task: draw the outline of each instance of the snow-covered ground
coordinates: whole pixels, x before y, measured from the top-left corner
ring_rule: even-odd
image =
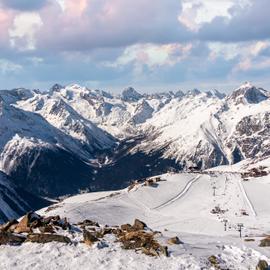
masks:
[[[208,260],[209,256],[214,255],[218,258],[222,269],[254,269],[260,259],[264,259],[270,263],[270,248],[259,247],[259,242],[265,234],[270,234],[270,221],[269,216],[270,204],[266,199],[269,195],[270,177],[254,178],[244,182],[239,173],[212,172],[199,174],[195,173],[167,174],[159,176],[163,181],[158,182],[153,186],[138,184],[131,190],[126,189],[118,191],[85,194],[71,197],[57,204],[52,210],[42,209],[38,213],[46,216],[57,215],[68,218],[69,222],[74,223],[87,219],[111,226],[132,223],[135,218],[142,220],[152,229],[163,233],[159,240],[165,244],[167,238],[177,235],[184,244],[169,246],[170,257],[155,258],[131,251],[123,250],[111,235],[107,235],[104,240],[106,245],[89,247],[82,243],[75,245],[65,245],[56,243],[42,244],[25,243],[19,247],[5,246],[0,246],[0,269],[131,269],[212,269]],[[210,213],[216,206],[225,211],[218,214]],[[241,239],[237,228],[240,223],[244,226]],[[224,220],[227,220],[227,231],[224,230]],[[244,241],[252,238],[252,242]]]

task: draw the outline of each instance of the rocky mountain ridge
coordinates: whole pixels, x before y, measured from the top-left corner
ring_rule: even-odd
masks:
[[[166,172],[172,170],[206,169],[222,165],[233,164],[248,159],[255,161],[269,157],[270,141],[270,95],[268,91],[254,86],[247,82],[226,96],[216,90],[204,92],[195,89],[185,93],[181,91],[164,93],[140,94],[133,88],[126,88],[121,95],[114,95],[101,90],[92,90],[75,84],[66,86],[54,85],[47,93],[36,90],[18,89],[0,91],[0,169],[12,178],[17,187],[41,196],[56,197],[86,191],[116,189],[127,186],[132,180]]]

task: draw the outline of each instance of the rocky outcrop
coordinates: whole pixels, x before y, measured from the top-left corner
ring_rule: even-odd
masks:
[[[269,236],[265,238],[260,241],[260,245],[258,246],[263,247],[270,247],[270,236]]]
[[[41,243],[43,244],[51,242],[59,242],[63,243],[70,244],[71,242],[70,238],[67,237],[62,235],[50,234],[42,234],[34,233],[32,234],[28,234],[26,241],[34,243]]]
[[[257,266],[256,265],[256,270],[268,270],[269,269],[269,265],[268,264],[265,260],[260,260]]]

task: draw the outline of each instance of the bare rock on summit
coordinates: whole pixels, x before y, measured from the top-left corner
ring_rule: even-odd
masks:
[[[42,234],[34,233],[32,234],[28,234],[26,241],[32,242],[35,243],[47,243],[55,241],[55,242],[59,242],[68,244],[72,242],[71,241],[70,238],[67,237],[62,235],[50,234]]]
[[[11,220],[4,224],[0,226],[0,231],[4,232],[7,231],[13,231],[16,227],[19,222],[15,219],[14,219],[12,220]]]
[[[83,235],[84,243],[89,246],[91,246],[96,242],[100,240],[92,233],[86,230],[84,230]]]
[[[144,222],[143,222],[138,219],[135,219],[133,226],[134,229],[139,230],[143,230],[148,227],[147,226]]]
[[[256,265],[256,270],[268,270],[269,269],[269,265],[268,264],[265,260],[260,260],[257,266]]]
[[[261,240],[260,245],[258,246],[263,247],[270,247],[270,236],[267,237]]]
[[[16,245],[21,244],[25,241],[25,237],[16,235],[9,232],[0,232],[0,245],[4,245],[9,244]]]
[[[177,237],[173,237],[169,239],[168,239],[167,243],[168,241],[168,244],[172,245],[176,245],[183,244],[183,242],[176,236]]]

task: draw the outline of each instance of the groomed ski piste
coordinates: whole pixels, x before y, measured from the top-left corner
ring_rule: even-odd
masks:
[[[168,246],[170,257],[150,257],[135,251],[122,249],[120,244],[111,235],[106,237],[104,246],[96,245],[89,247],[79,241],[77,245],[69,245],[57,243],[40,244],[26,243],[18,247],[14,246],[0,246],[1,259],[0,264],[0,269],[124,269],[216,269],[209,263],[208,258],[213,255],[219,259],[221,269],[254,269],[261,258],[270,263],[270,248],[259,246],[261,239],[270,233],[270,221],[269,217],[270,205],[269,198],[270,176],[255,178],[244,181],[240,173],[219,171],[215,171],[199,173],[170,173],[159,176],[160,181],[150,185],[143,183],[138,183],[131,187],[120,191],[89,193],[68,198],[48,209],[42,209],[38,213],[46,216],[59,215],[67,218],[69,222],[75,224],[82,220],[89,219],[111,226],[132,223],[136,217],[145,222],[152,230],[161,232],[161,240],[165,243],[168,238],[177,236],[184,244]],[[240,238],[239,226],[243,227],[241,233],[243,238]]]

